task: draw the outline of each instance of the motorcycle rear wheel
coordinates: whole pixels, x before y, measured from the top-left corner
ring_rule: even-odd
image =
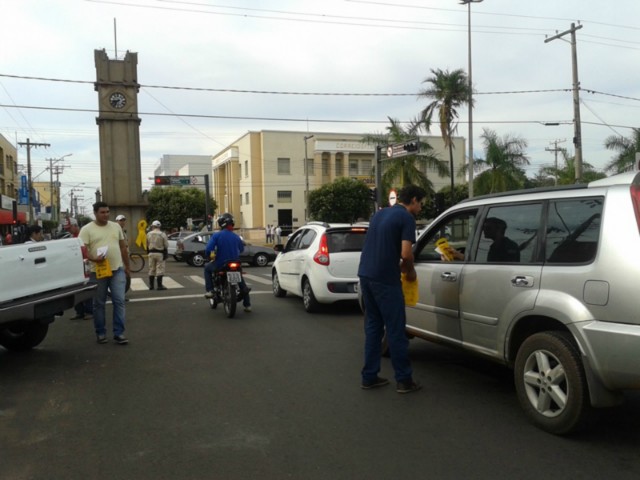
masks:
[[[236,312],[237,303],[236,292],[236,286],[228,283],[224,289],[223,300],[225,313],[228,318],[233,318]]]

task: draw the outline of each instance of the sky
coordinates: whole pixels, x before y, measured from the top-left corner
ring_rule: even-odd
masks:
[[[146,189],[162,154],[214,155],[250,130],[275,130],[359,133],[384,133],[389,117],[408,123],[428,104],[417,96],[433,69],[468,71],[468,7],[457,0],[327,0],[319,1],[253,0],[119,0],[0,0],[0,133],[15,145],[28,139],[51,147],[31,149],[33,181],[49,181],[48,159],[66,157],[57,164],[65,167],[61,176],[63,210],[71,189],[89,207],[100,184],[94,51],[105,49],[110,58],[121,57],[128,51],[138,53],[139,104],[142,176]],[[471,5],[474,157],[483,158],[482,129],[523,138],[528,142],[529,176],[554,163],[554,143],[574,154],[571,48],[569,34],[546,43],[544,39],[569,30],[572,23],[583,26],[576,32],[584,161],[601,170],[615,154],[604,148],[604,140],[611,135],[630,137],[640,110],[640,2],[636,0],[538,0],[531,2],[508,0],[486,0]],[[468,109],[460,108],[457,135],[468,137]],[[26,148],[18,147],[18,162],[26,166]],[[430,133],[440,135],[438,125]]]

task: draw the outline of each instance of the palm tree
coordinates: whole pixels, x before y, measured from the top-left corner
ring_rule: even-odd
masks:
[[[612,135],[606,138],[604,144],[605,148],[619,153],[612,159],[610,163],[605,166],[605,171],[620,173],[634,167],[636,163],[635,158],[636,153],[640,151],[640,128],[632,128],[632,138]]]
[[[526,177],[525,173],[522,167],[530,163],[524,151],[527,146],[526,140],[507,134],[500,139],[495,131],[484,128],[481,137],[484,145],[485,159],[474,159],[474,170],[478,170],[479,174],[475,177],[474,188],[480,194],[494,193],[522,188]]]
[[[564,166],[560,168],[552,167],[544,167],[540,169],[540,173],[549,177],[553,177],[558,185],[569,185],[575,183],[575,156],[569,156],[569,155],[566,149],[561,149],[560,152],[564,161]],[[584,183],[588,183],[592,181],[606,177],[605,173],[598,171],[589,163],[583,162],[583,173],[581,181]]]
[[[418,96],[432,100],[421,113],[421,119],[425,124],[425,128],[429,130],[434,112],[438,111],[438,119],[444,144],[449,150],[449,158],[451,181],[451,189],[454,189],[453,144],[452,138],[457,128],[458,108],[469,103],[471,90],[469,85],[468,78],[464,70],[458,69],[451,72],[438,69],[431,69],[433,76],[422,81],[430,86],[420,91]]]
[[[427,168],[435,169],[441,177],[449,174],[446,164],[435,155],[432,146],[421,140],[419,153],[385,160],[381,178],[383,190],[387,191],[393,186],[403,187],[408,184],[419,185],[429,193],[434,193],[432,183],[426,175]],[[387,145],[405,143],[414,139],[419,136],[420,130],[423,126],[423,122],[411,121],[406,128],[396,119],[388,117],[390,122],[386,134],[369,134],[362,137],[362,142],[372,145]]]

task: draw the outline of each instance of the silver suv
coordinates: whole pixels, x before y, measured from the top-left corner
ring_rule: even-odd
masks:
[[[465,349],[513,368],[518,399],[528,418],[543,430],[556,434],[566,434],[583,426],[592,407],[612,406],[622,401],[622,390],[640,389],[640,304],[640,173],[630,172],[590,183],[562,188],[526,190],[476,198],[462,202],[443,213],[418,238],[414,250],[419,286],[419,303],[414,307],[407,307],[407,331],[409,335]],[[456,259],[448,262],[436,249],[436,243],[446,233]]]

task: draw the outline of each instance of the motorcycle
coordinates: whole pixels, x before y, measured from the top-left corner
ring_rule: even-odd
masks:
[[[219,303],[223,304],[225,313],[228,318],[233,318],[236,311],[237,303],[243,300],[244,296],[243,290],[240,286],[242,279],[242,269],[239,261],[230,261],[225,264],[224,267],[213,273],[214,295],[208,300],[212,309],[216,309]]]

